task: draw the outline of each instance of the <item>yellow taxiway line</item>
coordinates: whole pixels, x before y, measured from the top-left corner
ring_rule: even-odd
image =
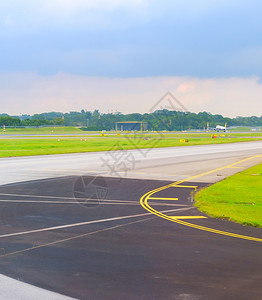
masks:
[[[180,186],[180,184],[188,181],[194,179],[225,169],[234,167],[239,164],[255,158],[262,157],[262,154],[244,159],[235,163],[230,164],[226,166],[215,169],[201,174],[195,175],[190,177],[170,184],[150,191],[143,195],[140,199],[140,203],[143,208],[151,213],[160,217],[178,224],[197,229],[218,234],[231,237],[247,240],[258,242],[262,242],[262,238],[259,238],[232,233],[211,228],[183,221],[178,218],[166,215],[154,209],[148,204],[148,200],[150,200],[154,194],[160,191],[173,187],[192,187],[190,186]],[[193,216],[188,216],[187,215],[188,219]]]
[[[202,216],[169,216],[173,219],[201,219],[206,218],[208,217]]]
[[[172,201],[176,200],[175,201],[179,199],[177,198],[171,198],[157,197],[150,197],[149,200],[174,200]]]

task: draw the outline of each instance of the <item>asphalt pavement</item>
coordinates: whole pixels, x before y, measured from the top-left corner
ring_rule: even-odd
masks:
[[[47,296],[43,293],[37,299],[60,299],[61,295],[79,299],[256,299],[262,299],[261,281],[262,277],[262,232],[260,228],[254,228],[208,217],[198,211],[193,205],[195,190],[210,184],[261,161],[262,147],[261,142],[226,145],[217,145],[160,149],[153,149],[149,152],[129,151],[129,156],[120,165],[114,165],[114,169],[105,170],[111,154],[103,153],[69,155],[6,159],[1,159],[1,171],[0,204],[0,268],[2,274],[52,292]],[[20,288],[20,299],[35,299],[35,293],[32,289],[30,296],[23,294],[24,288]],[[133,155],[136,161],[134,167],[127,170],[125,163],[133,162]],[[6,289],[1,286],[0,297],[5,298]],[[12,290],[10,289],[10,299],[16,299]],[[124,154],[120,151],[116,155]]]

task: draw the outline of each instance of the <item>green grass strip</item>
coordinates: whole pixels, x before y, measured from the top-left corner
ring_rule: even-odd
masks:
[[[196,195],[196,201],[195,206],[201,211],[212,217],[223,219],[228,219],[228,220],[246,225],[258,227],[262,227],[262,164],[258,165],[229,177],[224,180],[198,192]]]
[[[61,127],[50,127],[30,128],[8,128],[7,126],[5,131],[4,133],[1,127],[0,131],[0,135],[11,134],[72,134],[70,133],[75,134],[79,133],[80,134],[84,132],[78,128],[71,126],[65,126]]]
[[[197,138],[189,140],[189,142],[180,142],[179,138],[162,139],[154,138],[115,138],[109,137],[77,138],[41,138],[7,139],[0,139],[0,157],[24,156],[69,153],[92,152],[100,151],[121,150],[165,147],[186,146],[228,143],[252,141],[257,139],[242,138],[234,139],[217,139]]]

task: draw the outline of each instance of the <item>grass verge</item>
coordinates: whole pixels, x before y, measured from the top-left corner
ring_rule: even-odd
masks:
[[[117,132],[121,137],[130,136],[135,136],[137,137],[142,136],[153,137],[158,136],[170,138],[171,137],[184,137],[188,138],[201,137],[209,137],[213,134],[227,138],[242,137],[262,137],[262,131],[252,132],[244,130],[241,132],[234,132],[234,130],[229,130],[227,133],[221,132],[212,131],[208,132],[204,131],[172,132],[165,132],[161,131],[157,132],[143,132],[143,134],[140,132],[131,133],[123,132],[107,131],[106,134],[112,136],[118,137]],[[13,134],[16,135],[49,135],[49,136],[56,135],[70,134],[75,135],[80,135],[87,136],[96,134],[99,136],[102,131],[85,131],[75,127],[71,126],[62,126],[60,127],[50,127],[28,128],[9,128],[7,127],[5,133],[0,127],[0,137]]]
[[[22,135],[31,134],[46,134],[50,135],[55,134],[81,134],[84,132],[80,129],[72,126],[64,126],[60,127],[50,127],[30,128],[6,128],[6,130],[4,133],[1,129],[0,134],[0,135],[11,134],[24,134]]]
[[[246,225],[258,227],[262,227],[262,163],[258,165],[234,175],[205,189],[199,191],[196,195],[196,201],[195,206],[201,211],[215,218],[228,219],[228,220]]]
[[[136,149],[165,147],[186,146],[198,145],[215,144],[240,142],[256,140],[258,139],[237,138],[239,139],[219,139],[195,138],[186,143],[180,142],[179,138],[160,139],[154,138],[117,138],[111,137],[73,138],[46,138],[41,138],[7,139],[0,139],[0,157],[25,156],[37,155],[70,153],[91,152],[100,151]]]

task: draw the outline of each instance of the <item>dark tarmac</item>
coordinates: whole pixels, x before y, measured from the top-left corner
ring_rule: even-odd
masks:
[[[232,237],[192,228],[166,220],[150,213],[141,206],[139,200],[146,192],[171,183],[166,181],[91,177],[82,177],[72,176],[6,185],[0,187],[0,273],[64,295],[79,299],[179,299],[185,300],[208,299],[262,299],[262,242]],[[189,216],[205,216],[193,207],[191,189],[187,188],[174,187],[161,191],[156,196],[162,199],[155,199],[150,202],[152,207],[158,211],[164,211],[167,216],[188,216],[187,222],[206,227],[253,237],[262,238],[262,229],[249,227],[210,218],[190,219]],[[189,182],[191,186],[205,186],[206,184]],[[177,197],[177,200],[163,199]]]

